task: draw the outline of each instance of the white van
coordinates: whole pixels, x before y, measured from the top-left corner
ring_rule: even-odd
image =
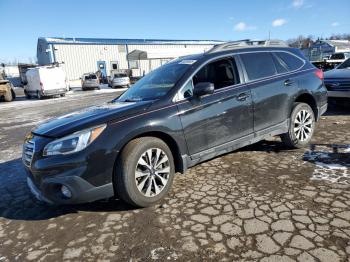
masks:
[[[57,95],[64,96],[67,91],[67,84],[65,72],[59,67],[53,66],[47,66],[45,67],[38,67],[29,69],[26,73],[27,83],[24,88],[24,92],[27,98],[34,96],[40,99],[46,96],[53,96]]]

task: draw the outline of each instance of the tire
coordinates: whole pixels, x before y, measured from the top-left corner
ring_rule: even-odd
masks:
[[[6,102],[10,102],[14,99],[13,98],[11,90],[9,91],[7,91],[4,96],[5,103]]]
[[[37,98],[40,100],[44,97],[42,96],[40,91],[38,89],[37,94]]]
[[[315,126],[315,118],[314,113],[312,109],[308,104],[302,103],[295,103],[290,119],[289,131],[286,133],[281,135],[281,139],[284,144],[288,147],[293,148],[302,148],[307,146],[312,138],[314,132]],[[302,124],[298,124],[299,121]]]
[[[131,141],[126,145],[116,163],[115,186],[117,194],[121,199],[130,204],[137,207],[148,207],[163,199],[168,192],[172,184],[175,172],[175,167],[173,157],[171,151],[165,142],[155,137],[142,137]],[[143,163],[149,164],[147,151],[151,153],[151,169],[147,168]],[[155,165],[153,164],[157,156],[158,150],[162,151],[158,156],[158,161],[156,161],[160,167],[154,169]],[[143,175],[136,177],[136,172]],[[157,193],[156,184],[159,191]]]
[[[25,96],[28,100],[29,99],[31,98],[31,94],[30,96],[29,94],[25,89],[24,92]]]
[[[12,99],[12,101],[16,99],[16,95],[13,89],[11,89]]]
[[[66,94],[64,93],[59,95],[62,97],[65,97]]]

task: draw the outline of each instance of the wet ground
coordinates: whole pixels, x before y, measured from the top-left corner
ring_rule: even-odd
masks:
[[[312,261],[349,261],[350,255],[350,109],[332,108],[317,125],[317,130],[309,148],[300,150],[287,150],[278,138],[256,144],[201,164],[189,170],[185,176],[179,175],[175,178],[173,189],[165,200],[157,206],[144,209],[135,209],[118,200],[102,201],[84,205],[59,207],[47,206],[36,201],[27,189],[21,162],[21,145],[24,135],[37,124],[48,119],[76,109],[110,100],[117,92],[96,92],[76,93],[60,99],[20,101],[0,105],[0,261],[58,261],[63,260],[96,261],[147,261],[151,260],[168,261]]]

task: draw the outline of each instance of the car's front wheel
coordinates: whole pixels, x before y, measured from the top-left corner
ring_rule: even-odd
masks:
[[[171,151],[165,142],[155,137],[141,137],[129,142],[123,150],[117,162],[115,185],[116,186],[117,194],[121,199],[130,204],[139,207],[145,207],[153,205],[164,197],[171,187],[175,172],[174,160]]]
[[[281,135],[282,142],[284,142],[288,147],[295,148],[302,148],[308,145],[313,135],[315,126],[315,118],[314,113],[312,109],[308,104],[302,103],[295,103],[290,119],[289,130],[287,133]]]

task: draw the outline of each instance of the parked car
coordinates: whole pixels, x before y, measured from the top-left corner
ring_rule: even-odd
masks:
[[[112,88],[123,87],[129,87],[130,85],[130,79],[127,74],[123,73],[115,73],[111,81],[111,86]]]
[[[5,102],[9,102],[13,101],[16,97],[16,95],[13,89],[13,87],[12,83],[8,80],[3,80],[0,76],[0,98],[4,100]]]
[[[293,148],[306,147],[311,139],[315,129],[315,123],[327,109],[327,91],[323,82],[323,72],[315,67],[306,60],[299,50],[287,47],[282,41],[244,41],[228,43],[216,46],[207,53],[182,57],[164,65],[146,75],[119,97],[108,103],[73,113],[48,121],[34,129],[26,138],[23,149],[23,160],[28,176],[28,184],[33,193],[43,200],[53,203],[66,204],[87,202],[116,196],[133,205],[143,207],[152,205],[163,198],[169,190],[176,172],[184,173],[186,169],[201,162],[272,136],[280,136],[286,145]]]
[[[328,68],[332,68],[332,69],[338,65],[342,63],[347,59],[350,58],[350,52],[338,52],[333,54],[328,58],[330,59],[326,59],[326,63],[328,67]]]
[[[63,97],[67,91],[67,85],[65,72],[59,67],[53,66],[45,66],[43,67],[29,68],[26,73],[27,84],[24,87],[24,92],[27,98],[30,98],[35,95],[38,99],[42,99],[44,97],[54,96],[59,95]]]
[[[325,76],[324,82],[328,91],[328,97],[332,99],[336,100],[340,102],[342,101],[350,105],[350,58],[344,62],[334,69],[329,71],[325,72],[324,76]]]
[[[94,73],[87,73],[89,74],[84,74],[81,79],[82,81],[82,89],[83,91],[96,89],[100,89],[100,82],[97,75]]]

